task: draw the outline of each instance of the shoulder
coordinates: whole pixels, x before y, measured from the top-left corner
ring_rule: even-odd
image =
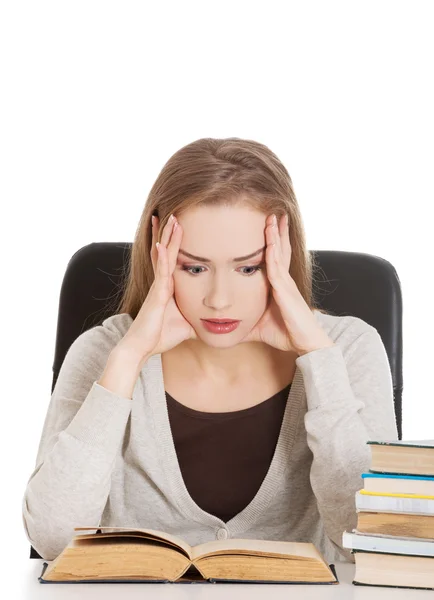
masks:
[[[92,385],[100,376],[106,365],[109,356],[112,350],[122,338],[133,321],[129,314],[123,313],[114,315],[102,321],[100,325],[93,326],[80,334],[69,347],[64,358],[58,357],[60,364],[56,363],[54,369],[58,374],[55,389],[57,396],[84,400]]]
[[[377,329],[359,317],[351,316],[338,316],[322,313],[315,311],[314,313],[319,323],[340,350],[345,361],[348,367],[359,369],[361,364],[364,371],[387,373],[387,383],[389,386],[390,370],[390,366],[389,359],[385,345],[381,336]]]
[[[97,362],[106,360],[108,355],[123,337],[130,327],[133,320],[131,316],[127,313],[120,313],[109,317],[103,320],[101,324],[92,327],[81,333],[73,342],[68,351],[66,358],[70,361],[76,359],[82,363],[83,357]]]
[[[111,333],[115,335],[121,339],[126,333],[130,327],[133,321],[132,317],[127,313],[120,313],[111,316],[105,319],[99,327],[106,331]]]
[[[314,314],[318,322],[333,341],[344,349],[348,348],[357,339],[363,335],[364,338],[376,338],[379,334],[377,329],[359,317],[353,316],[339,316],[322,313],[314,309]]]

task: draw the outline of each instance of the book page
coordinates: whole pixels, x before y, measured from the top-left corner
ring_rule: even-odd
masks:
[[[158,530],[148,529],[140,529],[120,527],[98,526],[96,527],[84,526],[74,528],[75,531],[86,531],[91,530],[95,532],[100,529],[102,533],[119,532],[139,534],[139,533],[146,534],[142,537],[148,537],[166,541],[181,549],[191,558],[191,553],[192,549],[190,545],[181,538],[172,534]],[[94,537],[98,537],[100,534],[95,533]]]
[[[434,439],[432,440],[426,439],[428,440],[424,440],[380,440],[376,441],[370,440],[368,444],[378,444],[383,445],[381,444],[400,446],[404,446],[427,447],[434,447]]]
[[[264,555],[278,557],[291,557],[304,558],[307,560],[317,560],[324,561],[324,559],[313,544],[309,542],[297,542],[249,539],[228,539],[222,540],[211,541],[191,547],[192,560],[206,555],[230,553],[249,554]]]

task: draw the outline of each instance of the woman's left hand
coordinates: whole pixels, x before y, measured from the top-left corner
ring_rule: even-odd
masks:
[[[266,235],[266,265],[267,275],[272,287],[272,297],[267,308],[259,321],[242,342],[260,341],[282,351],[295,351],[299,356],[317,349],[335,345],[317,322],[313,313],[302,296],[295,282],[289,273],[291,258],[291,249],[288,224],[288,215],[282,216],[278,226],[276,216],[270,214],[267,218]]]

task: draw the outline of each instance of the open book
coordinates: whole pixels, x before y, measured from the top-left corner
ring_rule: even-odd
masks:
[[[99,526],[95,527],[76,527],[74,531],[97,530],[97,533],[77,534],[54,560],[43,564],[43,570],[39,579],[40,583],[57,582],[176,582],[182,583],[227,581],[236,582],[271,583],[339,583],[333,564],[329,566],[313,543],[243,539],[231,539],[212,541],[194,546],[190,545],[177,536],[153,529],[135,529]]]

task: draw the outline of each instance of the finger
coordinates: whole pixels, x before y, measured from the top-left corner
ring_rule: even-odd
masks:
[[[270,232],[271,238],[271,243],[275,243],[278,248],[278,250],[281,250],[281,245],[279,231],[279,221],[277,218],[277,225],[274,225],[273,215],[270,215],[267,219],[267,226]]]
[[[160,242],[166,246],[166,249],[169,243],[172,232],[175,219],[169,217],[163,229]]]
[[[270,280],[271,281],[275,280],[277,272],[277,248],[275,232],[275,226],[274,228],[271,219],[266,228],[266,254],[267,274]]]
[[[158,255],[157,272],[158,276],[157,278],[163,289],[167,283],[168,271],[167,249],[162,245],[164,244],[160,243],[157,249]]]
[[[271,214],[270,218],[269,223],[267,227],[268,234],[268,238],[270,245],[274,244],[274,247],[272,249],[271,255],[276,261],[280,260],[281,256],[281,243],[280,238],[279,229],[278,225],[274,225],[273,217]]]
[[[167,303],[169,299],[173,292],[171,285],[171,280],[172,276],[169,272],[168,261],[167,248],[161,243],[159,243],[158,250],[159,253],[158,268],[156,280],[156,290],[158,290],[158,301],[163,303]]]
[[[276,225],[274,225],[273,230],[274,242],[278,248],[280,257],[282,254],[280,231],[281,218],[279,219],[276,215]]]
[[[290,264],[291,260],[291,247],[290,243],[288,221],[289,223],[289,218],[287,214],[282,216],[279,225],[279,230],[280,244],[282,259],[282,263],[286,270],[289,271]]]
[[[158,251],[156,247],[156,243],[157,239],[156,231],[157,225],[156,226],[157,217],[151,217],[151,232],[152,236],[151,245],[151,249],[150,253],[154,274],[155,275],[157,267],[158,255]]]
[[[170,216],[164,227],[160,242],[165,246],[161,254],[164,260],[168,261],[168,269],[172,274],[173,270],[173,258],[169,258],[173,253],[169,253],[170,243],[173,236],[174,226],[176,222],[176,218],[170,219]],[[157,216],[154,216],[154,219],[150,218],[153,223],[152,230],[152,244],[151,257],[155,275],[158,263],[159,251],[157,250],[156,243],[158,241],[159,235],[160,224]]]
[[[269,236],[267,242],[270,246],[269,255],[269,263],[267,267],[267,272],[269,269],[269,278],[273,287],[277,292],[281,291],[283,282],[285,281],[288,276],[288,270],[284,264],[281,246],[280,234],[279,233],[278,226],[271,226],[268,228],[267,235]]]
[[[272,243],[275,243],[274,250],[274,255],[276,260],[277,266],[278,271],[283,275],[284,272],[288,273],[289,268],[286,264],[287,262],[287,258],[284,252],[282,245],[282,241],[283,233],[282,235],[283,226],[286,227],[284,223],[284,215],[277,221],[277,225],[271,225],[271,231]]]
[[[182,228],[178,220],[176,220],[173,229],[170,241],[168,248],[168,252],[169,270],[172,275],[176,266],[178,255],[183,233]]]

